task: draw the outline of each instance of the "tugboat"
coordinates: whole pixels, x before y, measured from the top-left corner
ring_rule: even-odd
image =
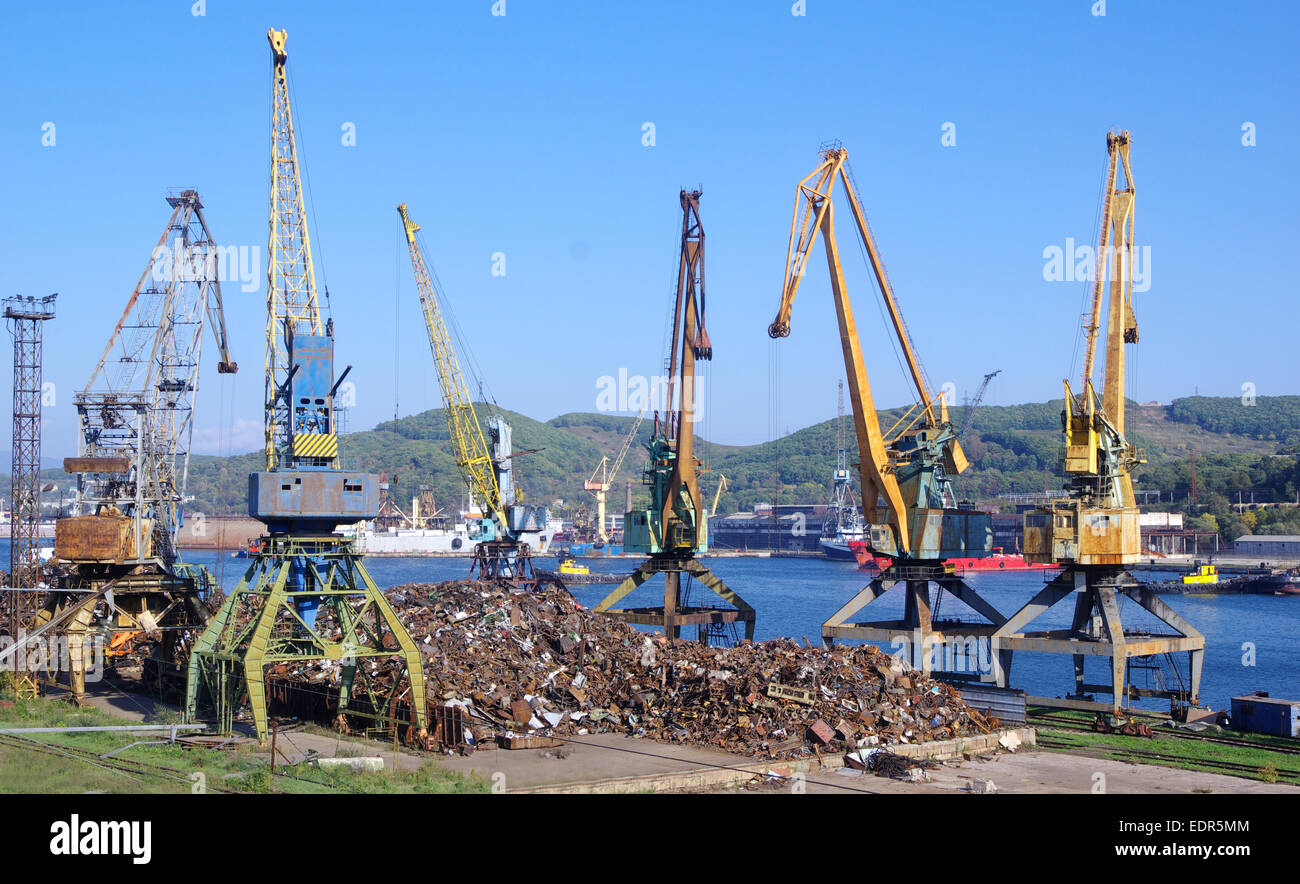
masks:
[[[1191,573],[1182,575],[1176,580],[1141,584],[1143,588],[1159,594],[1190,594],[1203,593],[1228,594],[1257,593],[1261,591],[1259,585],[1260,579],[1257,575],[1247,574],[1221,579],[1216,566],[1212,564],[1206,565],[1198,562]]]
[[[557,569],[557,573],[565,577],[576,576],[589,576],[591,572],[587,566],[580,564],[570,555],[565,555],[560,557]]]
[[[624,574],[594,573],[585,565],[579,563],[570,555],[561,555],[558,559],[558,564],[554,571],[538,571],[539,576],[551,578],[563,585],[616,584],[621,582],[628,575]]]

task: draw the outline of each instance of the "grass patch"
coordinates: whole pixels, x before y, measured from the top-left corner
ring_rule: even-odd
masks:
[[[489,784],[481,778],[447,770],[433,759],[413,771],[364,773],[348,770],[324,770],[308,765],[278,765],[272,775],[268,753],[249,743],[232,750],[185,749],[178,745],[159,744],[125,747],[136,741],[152,741],[166,736],[126,732],[30,734],[45,747],[78,749],[100,755],[113,752],[115,758],[158,766],[144,773],[108,770],[109,761],[51,754],[24,745],[0,745],[0,793],[191,793],[194,782],[190,775],[201,773],[208,789],[258,793],[303,793],[312,794],[351,793],[489,793]],[[0,709],[0,728],[107,726],[131,723],[96,708],[77,708],[62,701],[40,698]],[[148,723],[173,723],[174,711],[154,709],[161,720]]]
[[[1131,763],[1145,763],[1181,769],[1220,773],[1269,782],[1280,782],[1300,785],[1300,774],[1284,772],[1300,770],[1300,756],[1277,752],[1264,745],[1238,746],[1180,737],[1162,728],[1151,738],[1089,732],[1051,731],[1049,724],[1039,724],[1041,735],[1063,745],[1059,747],[1041,747],[1050,751],[1062,751],[1108,758]],[[1224,770],[1216,766],[1220,761],[1249,766],[1250,770]],[[1175,758],[1150,758],[1141,753],[1158,753]]]

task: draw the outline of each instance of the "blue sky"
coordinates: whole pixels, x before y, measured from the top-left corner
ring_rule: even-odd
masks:
[[[1132,130],[1138,244],[1151,246],[1150,289],[1135,296],[1142,334],[1129,391],[1141,400],[1201,394],[1300,393],[1294,378],[1298,174],[1295,5],[1108,1],[1101,17],[1090,2],[885,4],[808,0],[797,17],[790,2],[621,4],[506,0],[506,16],[493,16],[491,0],[453,3],[206,3],[202,17],[176,3],[6,4],[0,22],[0,194],[0,294],[59,294],[59,318],[47,327],[46,372],[59,394],[46,413],[46,456],[75,451],[73,391],[83,385],[167,218],[166,189],[196,187],[217,240],[266,252],[270,93],[267,27],[286,28],[299,146],[310,181],[319,279],[329,284],[341,363],[351,363],[358,393],[350,428],[370,427],[394,413],[395,360],[402,415],[440,405],[395,206],[406,200],[491,392],[502,405],[540,419],[595,408],[600,376],[660,372],[680,219],[678,188],[702,186],[713,363],[708,367],[706,437],[751,444],[832,416],[842,368],[824,262],[818,254],[795,305],[792,337],[774,345],[764,333],[777,305],[796,182],[814,168],[821,141],[843,140],[887,266],[930,379],[972,393],[987,370],[1002,369],[985,401],[1004,404],[1057,397],[1072,360],[1085,283],[1045,281],[1043,249],[1093,241],[1108,128]],[[255,292],[224,284],[227,319],[240,375],[219,377],[208,341],[195,450],[251,451],[260,440],[265,266],[252,275]],[[911,397],[845,222],[840,240],[878,405],[900,404]],[[494,252],[506,254],[506,276],[492,276]],[[955,124],[956,146],[941,145],[944,124]],[[355,124],[356,146],[342,145],[343,124]],[[55,123],[56,145],[42,145],[44,123]],[[1242,146],[1243,124],[1254,124],[1256,146]],[[643,146],[643,123],[655,124],[655,145]]]

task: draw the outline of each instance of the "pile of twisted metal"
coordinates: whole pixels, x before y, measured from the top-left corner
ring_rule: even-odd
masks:
[[[828,650],[785,639],[717,647],[646,632],[587,610],[562,590],[523,592],[486,581],[460,581],[437,584],[407,584],[387,591],[388,598],[422,653],[432,722],[438,723],[437,742],[464,751],[495,741],[507,747],[536,747],[546,739],[614,732],[666,742],[716,747],[744,756],[778,759],[927,741],[992,731],[999,723],[965,705],[953,686],[930,679],[874,646],[844,647]],[[288,684],[337,682],[341,664],[321,660],[308,666],[276,666],[271,677]],[[398,665],[382,658],[365,662],[372,680],[406,679]]]

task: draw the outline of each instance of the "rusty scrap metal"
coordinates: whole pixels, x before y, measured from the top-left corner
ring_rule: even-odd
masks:
[[[983,731],[988,725],[977,711],[967,707],[954,687],[923,676],[900,659],[870,645],[829,650],[784,639],[721,648],[638,631],[623,622],[591,613],[565,592],[554,589],[525,592],[497,582],[467,580],[436,584],[408,584],[388,590],[388,599],[421,653],[435,722],[452,706],[482,745],[495,737],[504,748],[540,745],[529,738],[571,739],[594,733],[620,733],[664,742],[714,747],[745,756],[775,759],[944,739]],[[316,692],[340,679],[341,660],[272,666],[268,680]],[[370,683],[405,696],[405,679],[395,659],[373,658],[357,663],[368,670]]]

